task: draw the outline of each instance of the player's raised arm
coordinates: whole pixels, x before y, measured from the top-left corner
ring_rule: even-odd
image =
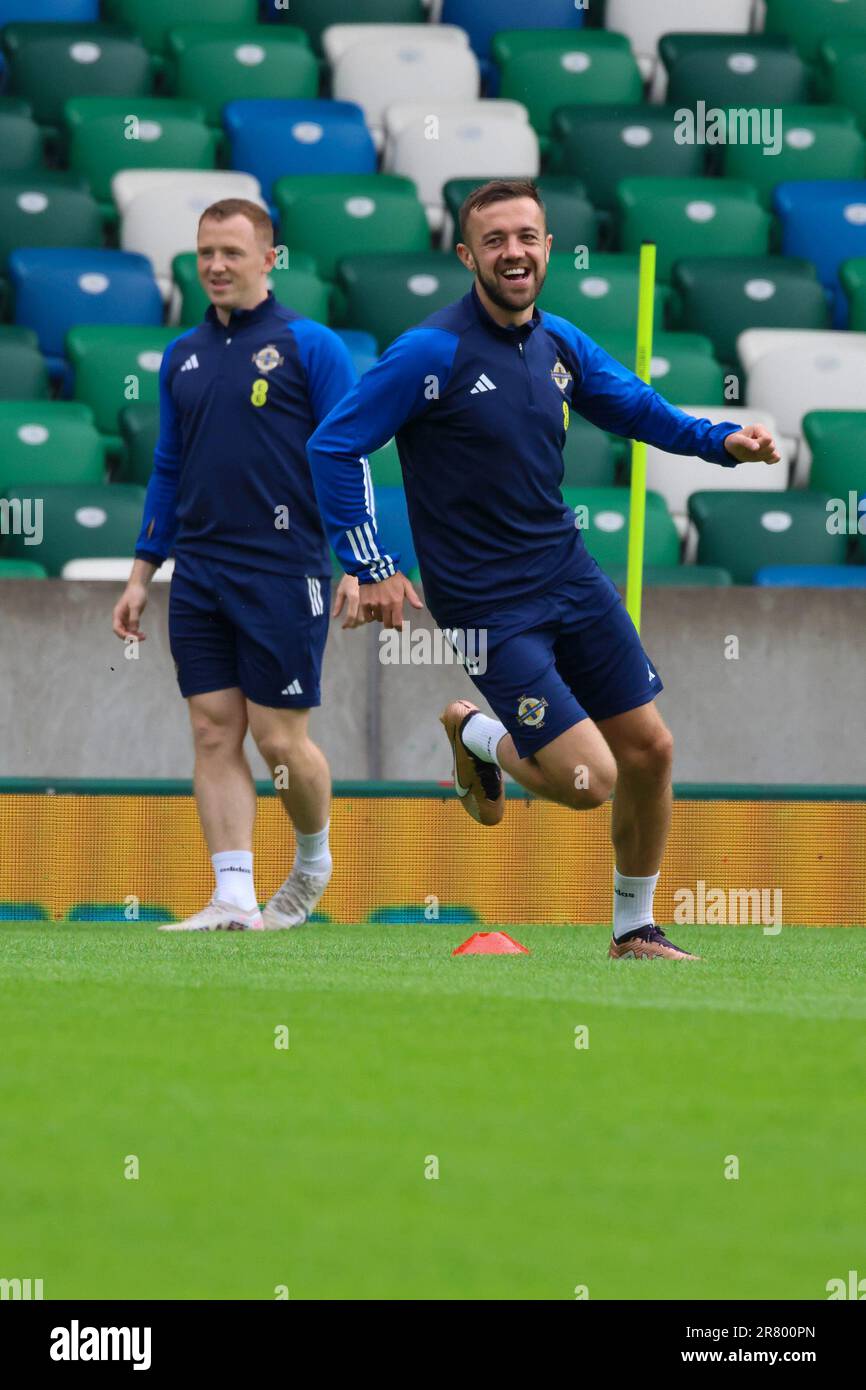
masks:
[[[641,440],[671,453],[696,456],[729,468],[743,461],[778,462],[780,456],[768,431],[760,424],[744,429],[732,421],[714,425],[707,419],[698,419],[675,407],[587,336],[566,320],[547,314],[544,321],[552,333],[563,338],[579,369],[573,400],[574,407],[592,423],[601,428],[629,438]]]
[[[449,334],[419,328],[398,338],[319,426],[307,444],[307,452],[320,509],[330,543],[347,573],[355,575],[361,584],[364,613],[388,627],[401,627],[404,597],[416,608],[423,606],[409,580],[399,570],[399,556],[378,533],[373,488],[367,456],[385,445],[404,424],[420,415],[438,395],[453,358],[454,344]]]
[[[144,641],[146,635],[139,631],[139,619],[147,603],[148,587],[155,572],[171,552],[177,530],[176,502],[182,451],[182,443],[179,424],[169,388],[169,377],[172,342],[164,353],[160,369],[159,393],[160,397],[159,434],[154,454],[153,470],[147,487],[142,524],[135,551],[135,560],[125,591],[113,610],[113,629],[116,635],[124,640],[132,636]]]

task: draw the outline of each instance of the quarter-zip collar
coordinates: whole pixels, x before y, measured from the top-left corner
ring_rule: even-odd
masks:
[[[252,309],[232,309],[228,325],[223,325],[217,315],[216,308],[212,303],[206,311],[205,318],[210,324],[226,333],[232,333],[253,325],[268,317],[274,305],[275,299],[273,291],[269,291],[267,297]]]
[[[525,342],[532,332],[541,322],[540,312],[536,305],[531,319],[522,325],[501,325],[493,319],[481,301],[474,282],[468,297],[471,301],[479,319],[486,329],[503,339],[513,343],[516,339],[519,343]]]

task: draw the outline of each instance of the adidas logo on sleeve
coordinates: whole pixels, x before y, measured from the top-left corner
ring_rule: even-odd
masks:
[[[196,354],[192,354],[183,364],[180,369],[183,372],[198,369],[199,365],[199,362]]]

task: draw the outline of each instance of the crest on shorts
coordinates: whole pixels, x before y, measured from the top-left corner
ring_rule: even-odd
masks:
[[[545,697],[532,697],[525,695],[518,702],[517,715],[519,723],[524,726],[532,728],[539,728],[543,725],[548,702]]]
[[[567,388],[574,378],[571,373],[565,365],[558,359],[553,368],[551,374],[553,380],[562,392],[565,392]]]
[[[253,355],[252,360],[260,372],[266,373],[283,364],[284,358],[278,351],[276,345],[268,344]]]

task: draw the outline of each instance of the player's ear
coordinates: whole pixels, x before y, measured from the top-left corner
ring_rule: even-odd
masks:
[[[476,269],[474,258],[470,249],[467,245],[461,242],[457,245],[456,250],[459,258],[465,267],[469,270],[474,273]]]

